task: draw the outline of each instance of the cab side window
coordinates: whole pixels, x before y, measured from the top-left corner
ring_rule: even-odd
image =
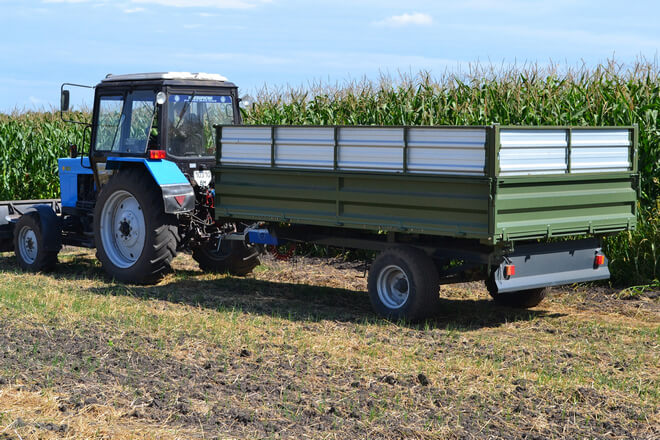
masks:
[[[101,96],[99,103],[98,125],[95,146],[95,151],[110,151],[114,150],[120,139],[120,132],[124,99],[123,95],[114,95],[110,96]]]

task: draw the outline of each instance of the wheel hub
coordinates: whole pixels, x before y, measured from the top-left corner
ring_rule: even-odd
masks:
[[[390,309],[398,309],[404,306],[408,299],[410,292],[410,288],[408,278],[404,270],[400,267],[396,265],[391,265],[386,267],[379,273],[377,281],[377,289],[379,298],[384,305]]]
[[[144,215],[137,199],[129,192],[121,190],[115,192],[106,200],[101,213],[101,237],[105,253],[113,264],[121,268],[127,268],[133,265],[142,254],[146,240],[146,228]]]
[[[21,254],[21,256],[26,263],[31,264],[36,260],[38,252],[37,239],[34,230],[28,226],[22,228],[19,232],[18,242],[19,248],[18,250]]]

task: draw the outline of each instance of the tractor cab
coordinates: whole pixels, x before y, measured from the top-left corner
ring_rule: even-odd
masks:
[[[171,72],[121,75],[109,75],[96,86],[92,126],[90,160],[101,187],[107,179],[106,164],[108,157],[143,157],[149,159],[166,159],[175,163],[184,174],[194,183],[196,171],[210,170],[215,162],[215,148],[216,144],[214,124],[240,124],[240,115],[238,104],[237,87],[221,75],[199,73]],[[203,178],[210,177],[210,172],[205,172]]]

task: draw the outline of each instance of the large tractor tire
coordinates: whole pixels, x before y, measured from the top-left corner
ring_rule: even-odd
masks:
[[[33,272],[47,272],[53,270],[57,262],[58,250],[48,250],[45,241],[47,231],[43,231],[42,226],[37,213],[27,213],[19,218],[14,228],[14,249],[18,264],[23,270]],[[50,231],[53,233],[60,233],[59,229],[58,231]]]
[[[410,247],[395,247],[382,252],[376,259],[370,269],[368,279],[368,289],[372,306],[377,313],[387,318],[396,320],[403,319],[410,321],[419,321],[429,317],[436,313],[439,305],[439,276],[433,260],[421,250]]]
[[[497,304],[508,307],[524,309],[534,307],[541,303],[546,296],[549,290],[547,287],[500,293],[497,288],[494,278],[494,274],[492,274],[485,282],[488,292]]]
[[[160,190],[149,174],[138,168],[120,169],[101,190],[95,207],[94,220],[95,241],[97,250],[97,257],[108,275],[121,282],[144,284],[155,283],[170,270],[171,261],[175,257],[178,240],[176,216],[164,212],[163,201]]]
[[[212,241],[192,248],[192,257],[198,262],[200,269],[206,272],[217,273],[228,273],[239,276],[244,276],[252,272],[253,269],[260,264],[258,254],[255,249],[248,247],[244,242],[233,240],[226,240],[220,242],[220,251],[216,250],[217,246]]]

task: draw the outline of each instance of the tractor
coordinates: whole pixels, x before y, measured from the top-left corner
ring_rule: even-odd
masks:
[[[177,252],[190,251],[202,270],[246,275],[259,263],[257,249],[239,240],[221,240],[224,235],[240,232],[241,225],[217,222],[214,207],[215,196],[212,169],[216,162],[216,125],[241,124],[237,87],[222,76],[215,74],[169,72],[120,75],[108,75],[94,87],[94,101],[91,124],[68,119],[71,89],[77,84],[63,83],[61,90],[61,117],[69,122],[83,124],[83,149],[71,144],[69,157],[58,159],[61,200],[47,200],[0,202],[0,250],[14,249],[19,266],[27,271],[46,271],[54,269],[62,244],[96,249],[96,254],[106,274],[121,282],[144,284],[155,283],[167,273]]]

